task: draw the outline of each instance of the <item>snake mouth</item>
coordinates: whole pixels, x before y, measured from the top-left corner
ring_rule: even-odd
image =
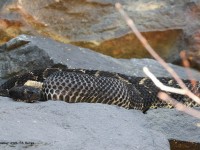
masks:
[[[41,96],[41,90],[37,88],[28,86],[16,86],[18,87],[14,87],[9,90],[9,94],[11,98],[15,99],[17,101],[22,101],[30,103],[32,103],[40,100]]]

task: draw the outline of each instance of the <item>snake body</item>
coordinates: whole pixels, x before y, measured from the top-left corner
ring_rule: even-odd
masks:
[[[95,70],[75,69],[68,69],[48,68],[44,70],[38,70],[19,75],[12,78],[0,86],[0,95],[8,96],[18,100],[29,102],[41,99],[42,100],[60,100],[65,101],[69,103],[86,102],[91,103],[99,103],[116,105],[128,109],[138,109],[144,112],[150,108],[165,107],[171,107],[170,105],[162,101],[157,98],[157,93],[160,91],[149,78],[128,76],[121,74]],[[197,106],[197,104],[190,101],[188,97],[182,95],[169,93],[172,97],[185,104],[189,106]],[[38,81],[42,83],[42,89],[23,86],[27,80],[31,80]],[[159,78],[163,84],[178,88],[179,88],[178,84],[170,78]],[[192,85],[189,80],[184,80],[189,89],[193,89]],[[200,84],[198,83],[195,89],[195,93],[200,92],[199,89]]]

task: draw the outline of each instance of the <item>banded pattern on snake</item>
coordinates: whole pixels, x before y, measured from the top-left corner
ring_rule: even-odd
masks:
[[[86,102],[91,103],[99,103],[116,105],[128,109],[138,109],[144,112],[150,108],[165,107],[171,107],[170,105],[162,101],[157,98],[157,93],[160,91],[149,78],[129,76],[117,73],[113,73],[104,71],[93,70],[77,69],[66,69],[52,68],[48,68],[44,70],[37,70],[13,77],[6,82],[0,86],[0,95],[8,96],[18,101],[33,102],[40,100],[61,100],[65,101],[69,103]],[[195,103],[190,101],[188,97],[181,95],[177,94],[169,93],[172,97],[185,104],[188,106],[199,106]],[[159,78],[163,84],[179,88],[178,84],[170,78],[166,78],[162,77],[164,78]],[[31,87],[23,84],[30,80],[41,82],[42,86],[41,88]],[[193,89],[193,87],[189,80],[184,80],[189,89]],[[199,81],[197,85],[194,92],[198,93],[200,92],[199,88],[200,86]]]

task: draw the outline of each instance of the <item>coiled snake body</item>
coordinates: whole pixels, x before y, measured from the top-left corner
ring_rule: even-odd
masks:
[[[166,103],[161,101],[157,98],[157,94],[159,90],[150,79],[142,77],[134,77],[121,74],[102,71],[93,70],[75,69],[66,69],[62,70],[57,68],[48,68],[44,70],[37,70],[13,77],[6,82],[0,86],[0,95],[12,97],[14,99],[20,101],[30,102],[34,102],[38,100],[62,100],[71,103],[83,102],[94,103],[100,103],[117,105],[129,109],[138,109],[144,112],[150,108],[165,107],[172,107]],[[181,102],[189,106],[197,106],[197,103],[191,102],[189,98],[181,95],[175,94],[170,93],[171,96]],[[175,87],[179,87],[177,83],[173,80],[169,78],[159,78],[163,84]],[[42,83],[42,87],[31,87],[24,84],[29,80],[38,81]],[[191,89],[193,88],[189,80],[185,80],[186,85]],[[195,91],[199,93],[199,83]]]

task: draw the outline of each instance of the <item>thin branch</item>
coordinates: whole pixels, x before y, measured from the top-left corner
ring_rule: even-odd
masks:
[[[180,87],[184,89],[187,95],[196,102],[200,104],[200,100],[199,97],[198,97],[191,92],[184,83],[179,77],[174,70],[170,67],[169,66],[153,49],[149,44],[147,41],[142,35],[136,27],[136,26],[133,21],[129,17],[122,8],[121,4],[120,3],[116,3],[115,5],[117,9],[123,17],[125,20],[127,24],[132,30],[133,32],[140,41],[142,44],[146,49],[160,64],[170,73],[180,86]]]
[[[143,70],[146,75],[152,80],[157,87],[164,91],[173,93],[185,95],[186,94],[185,90],[171,87],[167,86],[163,84],[151,73],[147,67],[143,67]]]
[[[158,95],[159,98],[167,103],[168,103],[172,104],[174,108],[178,110],[186,113],[192,116],[200,119],[200,112],[196,110],[189,107],[187,107],[181,103],[170,97],[167,93],[161,92],[159,92]],[[185,94],[185,90],[181,89],[174,88],[163,85],[149,70],[147,67],[144,67],[143,70],[146,75],[154,82],[157,87],[164,91],[174,93],[180,94],[184,95]]]
[[[174,107],[175,108],[179,111],[181,111],[190,115],[199,119],[200,119],[200,112],[196,110],[186,106],[179,102],[174,99],[167,94],[163,92],[159,92],[158,95],[158,97],[168,103],[172,104]]]

